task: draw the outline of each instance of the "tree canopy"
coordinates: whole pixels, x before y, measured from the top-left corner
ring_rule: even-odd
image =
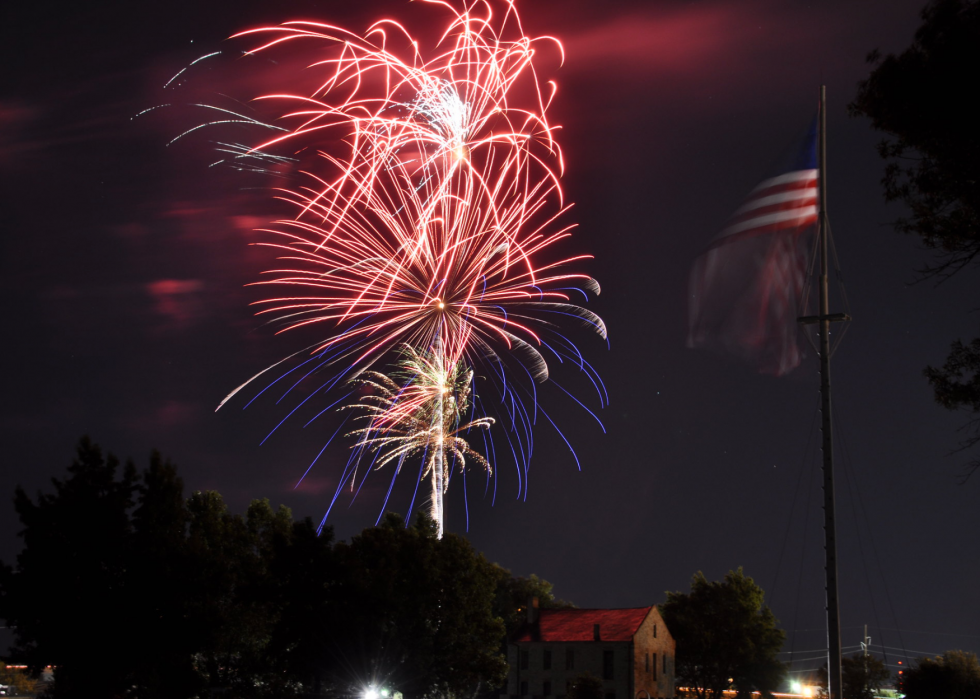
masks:
[[[345,602],[340,611],[348,662],[356,668],[355,676],[371,684],[395,686],[406,695],[458,694],[486,683],[494,686],[503,682],[507,667],[499,648],[505,625],[492,611],[496,580],[494,567],[463,538],[450,533],[438,540],[434,522],[424,515],[409,529],[397,515],[388,515],[380,527],[368,529],[336,549],[342,569],[340,596]]]
[[[114,657],[130,664],[133,646],[121,627],[127,613],[132,588],[127,584],[126,561],[133,552],[132,541],[133,529],[128,513],[135,499],[137,474],[131,462],[122,467],[114,456],[105,457],[97,446],[82,439],[66,480],[52,479],[53,494],[39,494],[36,502],[18,487],[13,503],[23,525],[24,548],[17,558],[18,571],[4,570],[1,616],[15,629],[16,647],[14,658],[36,673],[49,664],[58,665],[61,685],[68,691],[85,687],[97,681],[107,684],[98,667],[100,658]],[[111,678],[106,693],[120,693],[126,686],[124,678]]]
[[[32,696],[36,694],[39,688],[40,683],[18,668],[10,668],[4,662],[0,661],[0,690],[6,691],[6,695],[11,696],[27,695]]]
[[[980,135],[976,132],[972,94],[965,86],[973,84],[980,73],[980,4],[975,0],[933,0],[922,10],[922,22],[911,46],[901,53],[882,58],[876,51],[868,57],[874,68],[868,78],[861,82],[855,99],[849,106],[852,113],[870,118],[873,127],[889,136],[879,144],[879,154],[888,161],[883,182],[886,199],[907,204],[909,214],[896,222],[899,231],[920,236],[926,245],[940,253],[940,263],[929,271],[949,275],[974,261],[980,252]]]
[[[858,653],[842,659],[842,689],[844,699],[874,699],[881,687],[890,680],[891,674],[882,660],[871,654]]]
[[[922,658],[903,674],[900,689],[908,699],[975,699],[980,696],[980,664],[975,654],[957,650],[951,650],[933,658]]]
[[[939,253],[935,262],[924,269],[924,275],[944,278],[976,263],[980,254],[980,135],[976,128],[972,86],[980,76],[980,2],[976,0],[933,0],[922,10],[922,21],[911,46],[901,53],[882,58],[876,50],[868,58],[874,69],[860,85],[855,99],[849,106],[851,113],[869,118],[874,128],[887,134],[879,146],[879,153],[887,162],[883,182],[886,200],[905,203],[909,214],[896,220],[897,231],[919,236],[926,246]],[[967,427],[971,434],[960,447],[967,448],[980,442],[980,338],[971,342],[955,341],[944,365],[924,370],[938,402],[949,409],[966,409],[973,416]],[[979,460],[972,462],[966,476],[980,467]]]
[[[760,691],[764,697],[770,697],[784,678],[785,666],[776,659],[785,637],[784,632],[776,627],[777,621],[769,608],[764,605],[764,591],[740,569],[727,573],[722,581],[708,582],[701,571],[693,576],[690,593],[668,592],[666,602],[660,606],[660,612],[677,645],[675,675],[678,684],[689,687],[699,699],[719,699],[724,691],[734,686],[740,696],[749,696],[752,691]]]
[[[495,613],[503,619],[506,627],[506,637],[511,638],[525,622],[528,602],[536,597],[540,609],[567,609],[576,607],[572,603],[556,598],[553,593],[553,584],[532,574],[528,577],[513,576],[510,571],[495,564],[497,580],[496,593],[494,604]]]
[[[55,665],[55,698],[128,696],[137,699],[196,697],[217,693],[244,698],[349,695],[373,684],[389,686],[409,697],[469,693],[501,683],[506,671],[502,649],[510,591],[525,584],[489,562],[463,538],[450,534],[437,540],[433,523],[424,515],[411,527],[394,514],[346,542],[334,543],[329,529],[319,536],[311,519],[295,521],[287,507],[273,509],[267,500],[254,500],[243,516],[230,512],[218,492],[196,492],[187,497],[175,467],[155,452],[142,473],[83,438],[66,480],[53,480],[54,492],[32,498],[19,488],[14,502],[23,524],[24,547],[15,566],[0,566],[0,614],[16,632],[12,660],[27,664],[34,675],[47,665]]]

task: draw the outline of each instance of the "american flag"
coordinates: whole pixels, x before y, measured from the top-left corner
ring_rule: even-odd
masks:
[[[799,365],[803,355],[798,340],[797,323],[812,245],[811,230],[817,219],[818,171],[816,165],[816,125],[815,121],[792,161],[755,187],[724,229],[696,260],[690,277],[690,309],[688,346],[718,350],[738,356],[752,363],[763,373],[783,375]]]
[[[817,219],[817,187],[818,171],[815,167],[793,171],[765,180],[752,190],[746,202],[734,214],[731,221],[712,245],[725,244],[730,236],[750,236],[766,234],[785,229],[799,229],[815,223]]]

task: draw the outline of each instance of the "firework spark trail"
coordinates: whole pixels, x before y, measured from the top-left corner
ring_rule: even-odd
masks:
[[[256,283],[314,290],[318,295],[277,297],[258,301],[261,314],[274,314],[287,323],[283,331],[313,324],[340,323],[347,331],[324,342],[316,351],[360,339],[360,353],[351,363],[351,367],[365,366],[404,342],[421,347],[431,346],[440,327],[445,326],[445,352],[451,364],[470,352],[494,354],[493,347],[503,344],[510,350],[517,348],[531,356],[534,377],[541,381],[547,377],[547,363],[533,345],[541,345],[540,331],[551,326],[542,313],[568,313],[605,337],[605,327],[595,314],[571,302],[566,284],[577,280],[584,288],[597,291],[595,283],[585,275],[561,272],[559,268],[582,258],[568,258],[536,269],[531,259],[568,236],[570,226],[548,233],[555,216],[539,224],[530,221],[547,202],[549,187],[526,198],[517,196],[494,216],[489,202],[480,202],[473,190],[459,192],[456,196],[432,197],[401,187],[395,199],[388,188],[372,198],[371,207],[353,207],[336,220],[337,209],[319,209],[299,192],[282,193],[309,216],[280,222],[280,228],[270,230],[281,242],[259,243],[277,250],[288,266],[268,272],[272,279]],[[323,226],[308,220],[313,216],[325,218]]]
[[[295,207],[296,215],[267,229],[281,265],[256,284],[286,288],[286,294],[256,302],[286,330],[327,326],[326,338],[311,349],[310,366],[283,396],[313,373],[329,367],[333,375],[300,404],[348,377],[374,391],[354,405],[369,425],[354,432],[358,440],[338,487],[355,486],[360,460],[372,461],[360,478],[359,491],[372,468],[395,463],[393,480],[407,459],[422,454],[422,477],[432,474],[432,513],[442,536],[443,496],[453,463],[465,467],[467,457],[490,471],[490,463],[461,436],[470,429],[490,427],[494,418],[462,415],[477,404],[471,367],[481,362],[498,388],[507,423],[505,433],[526,496],[533,423],[541,412],[534,383],[548,380],[549,369],[541,348],[577,367],[594,384],[601,404],[609,400],[594,369],[558,330],[561,318],[573,318],[606,339],[606,327],[597,315],[571,301],[571,292],[599,294],[598,284],[586,275],[565,270],[588,255],[555,259],[554,247],[571,234],[559,179],[563,171],[562,154],[546,115],[555,91],[554,83],[540,83],[533,62],[537,46],[558,40],[525,36],[512,1],[495,17],[488,0],[470,1],[460,11],[439,0],[422,0],[450,11],[451,20],[429,57],[404,26],[390,19],[377,22],[361,37],[336,26],[298,21],[237,35],[269,37],[253,54],[306,39],[324,47],[325,55],[310,67],[323,75],[312,95],[268,94],[260,99],[289,106],[274,127],[285,132],[248,149],[224,145],[233,159],[292,164],[299,152],[316,153],[301,164],[302,186],[278,190],[278,197]],[[514,361],[530,379],[531,411],[525,406],[506,367]],[[395,379],[374,369],[395,352],[403,353]]]
[[[327,73],[313,95],[270,94],[262,97],[297,105],[281,119],[299,122],[290,132],[258,145],[261,151],[282,143],[324,138],[324,132],[339,128],[350,149],[347,158],[332,160],[336,174],[319,193],[330,205],[345,208],[368,196],[394,162],[407,167],[414,182],[445,179],[461,168],[478,181],[488,162],[508,168],[514,180],[508,184],[516,191],[530,187],[543,176],[558,186],[562,165],[561,153],[546,115],[555,90],[552,83],[541,86],[532,62],[538,43],[552,43],[560,50],[557,40],[547,37],[531,39],[523,35],[514,5],[507,3],[502,18],[496,18],[488,2],[476,2],[457,12],[444,2],[425,1],[448,8],[454,17],[436,45],[436,56],[425,61],[420,52],[421,42],[394,20],[378,21],[362,38],[340,27],[310,22],[295,22],[243,32],[237,36],[272,35],[268,41],[251,52],[256,54],[299,39],[314,40],[336,54],[313,63],[311,68]],[[520,88],[533,97],[515,97]]]
[[[462,435],[473,429],[488,429],[496,422],[488,416],[463,421],[471,406],[470,395],[474,374],[460,363],[447,367],[437,339],[432,353],[421,354],[409,346],[404,348],[404,358],[399,364],[399,380],[377,372],[367,372],[353,381],[375,389],[350,408],[358,409],[361,414],[356,419],[369,421],[369,425],[349,433],[358,438],[357,449],[376,453],[376,469],[397,460],[396,475],[407,458],[423,453],[424,470],[422,475],[431,474],[433,491],[431,515],[437,526],[437,536],[441,538],[443,533],[443,495],[448,486],[452,465],[458,462],[461,471],[465,471],[467,456],[491,473],[492,469],[485,457],[473,449]]]

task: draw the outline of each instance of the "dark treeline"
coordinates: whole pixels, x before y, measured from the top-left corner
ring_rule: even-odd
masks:
[[[175,467],[155,453],[142,473],[83,438],[66,480],[53,480],[54,492],[32,498],[19,488],[14,501],[23,526],[24,547],[15,565],[0,568],[0,614],[15,631],[16,643],[9,661],[27,664],[32,674],[55,665],[54,697],[132,697],[136,698],[345,696],[360,695],[367,686],[390,687],[411,698],[426,695],[472,695],[500,684],[507,673],[503,652],[506,629],[518,623],[521,607],[533,593],[546,605],[558,604],[545,580],[517,578],[474,551],[465,539],[449,534],[438,541],[432,521],[422,516],[410,528],[396,515],[346,542],[335,542],[329,528],[319,536],[310,518],[295,522],[288,508],[273,509],[267,500],[254,500],[244,516],[230,513],[218,492],[196,492],[187,497]]]

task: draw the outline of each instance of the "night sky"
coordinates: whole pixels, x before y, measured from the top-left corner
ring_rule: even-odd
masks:
[[[526,499],[519,499],[516,469],[501,460],[494,506],[478,471],[469,473],[467,504],[457,479],[448,491],[447,530],[465,534],[490,559],[521,575],[535,573],[555,583],[556,594],[583,607],[641,606],[664,601],[664,590],[686,590],[696,570],[715,580],[739,565],[763,587],[797,658],[816,658],[825,647],[817,364],[812,355],[787,378],[763,376],[731,359],[685,349],[687,273],[695,257],[812,118],[820,83],[828,85],[829,210],[854,321],[834,358],[833,373],[839,443],[838,502],[843,644],[853,652],[867,623],[875,651],[886,645],[888,661],[955,648],[980,651],[979,477],[957,484],[970,455],[949,455],[965,417],[935,406],[921,370],[944,359],[951,340],[976,334],[974,270],[941,285],[915,280],[930,254],[889,225],[902,211],[883,202],[875,134],[866,121],[845,114],[871,50],[901,51],[919,24],[920,0],[687,2],[525,0],[520,5],[527,34],[558,36],[567,51],[565,66],[543,61],[560,88],[554,111],[567,165],[564,186],[578,224],[570,249],[596,255],[586,269],[602,284],[602,295],[590,305],[609,325],[610,346],[587,334],[576,339],[607,383],[612,406],[598,413],[607,433],[561,392],[542,389],[542,403],[571,440],[582,469],[547,422],[539,422]],[[297,18],[337,23],[359,31],[383,15],[411,19],[420,5],[393,0],[279,2],[182,0],[166,3],[73,3],[56,15],[42,3],[6,3],[0,21],[4,72],[0,81],[0,286],[4,303],[3,471],[0,480],[0,559],[11,563],[20,545],[12,498],[17,483],[34,493],[65,473],[81,434],[143,467],[154,447],[176,462],[189,490],[216,489],[238,513],[255,497],[289,505],[297,516],[322,517],[346,457],[346,443],[324,454],[300,489],[293,486],[325,442],[330,425],[289,421],[261,447],[259,442],[286,413],[271,400],[213,410],[227,393],[259,370],[304,346],[303,338],[274,334],[247,306],[261,295],[248,284],[273,263],[251,230],[273,217],[267,191],[229,171],[208,168],[207,137],[165,144],[197,117],[184,105],[207,94],[245,100],[269,88],[257,72],[229,59],[163,91],[169,77],[205,52],[241,49],[224,38],[241,29]],[[347,538],[376,520],[388,481],[383,473],[329,517],[339,538]],[[406,513],[412,486],[408,479],[394,493],[389,509]],[[177,106],[134,119],[136,113],[165,101]]]

